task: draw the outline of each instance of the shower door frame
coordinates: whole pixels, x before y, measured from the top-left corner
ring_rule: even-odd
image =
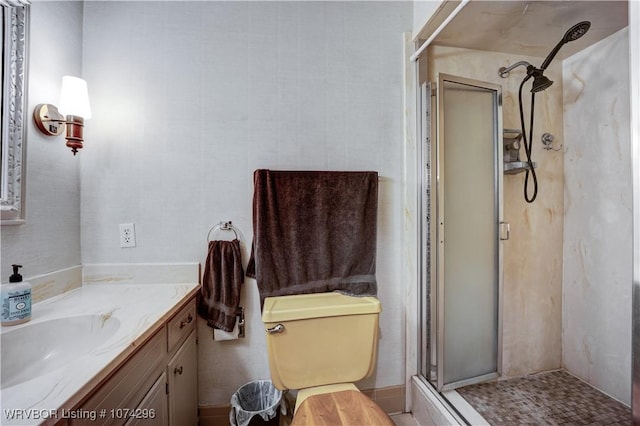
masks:
[[[504,227],[503,190],[502,132],[502,87],[496,84],[440,73],[437,84],[431,83],[421,88],[421,126],[422,134],[420,151],[422,151],[420,169],[422,186],[430,192],[431,200],[425,200],[425,190],[421,190],[421,254],[422,264],[421,271],[421,308],[420,306],[421,327],[419,348],[422,352],[418,358],[420,362],[419,371],[423,377],[441,392],[499,377],[502,371],[502,336],[503,250],[503,241],[508,239],[508,230]],[[444,383],[444,291],[445,287],[443,245],[444,224],[441,219],[444,215],[444,177],[441,172],[444,164],[442,145],[444,141],[443,87],[444,81],[448,81],[481,88],[493,91],[496,99],[494,106],[494,157],[495,167],[494,174],[495,214],[497,234],[496,238],[497,260],[496,269],[497,287],[496,316],[497,314],[496,371],[450,383]],[[433,106],[431,89],[436,86],[436,114],[431,111]],[[431,248],[427,250],[427,240]],[[428,336],[425,329],[429,329]]]

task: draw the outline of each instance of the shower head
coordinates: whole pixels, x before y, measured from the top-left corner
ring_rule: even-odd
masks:
[[[573,26],[565,33],[563,37],[549,54],[541,66],[539,70],[544,71],[548,67],[550,63],[563,45],[569,42],[574,41],[582,37],[589,29],[591,24],[590,21],[583,21]]]
[[[504,78],[508,77],[510,71],[519,66],[525,66],[527,70],[527,75],[523,81],[526,81],[533,77],[534,81],[532,87],[531,92],[534,93],[544,90],[553,84],[553,82],[543,75],[542,70],[536,68],[529,63],[525,61],[520,61],[508,67],[500,67],[499,72],[500,77]]]
[[[532,77],[534,79],[531,90],[531,93],[536,93],[544,90],[551,86],[553,82],[543,75],[543,71],[534,67],[530,65],[527,68],[527,76],[524,81]]]
[[[564,35],[563,39],[565,43],[576,40],[582,37],[589,29],[591,24],[590,21],[582,21],[569,29]]]
[[[534,81],[532,85],[531,91],[532,93],[536,93],[544,90],[551,86],[554,83],[545,76],[540,73],[540,75],[535,77],[534,76]]]

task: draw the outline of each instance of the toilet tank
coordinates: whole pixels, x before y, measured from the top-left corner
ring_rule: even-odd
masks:
[[[354,297],[336,293],[318,293],[316,294],[283,296],[266,298],[264,304],[262,318],[267,330],[266,336],[271,376],[274,386],[279,389],[300,389],[330,384],[355,382],[368,377],[374,370],[377,355],[378,323],[381,304],[375,297]]]

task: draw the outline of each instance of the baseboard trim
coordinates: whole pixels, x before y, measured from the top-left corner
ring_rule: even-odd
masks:
[[[397,385],[388,387],[365,390],[360,390],[375,402],[388,414],[399,414],[404,412],[405,404],[405,385]]]
[[[229,414],[231,407],[230,405],[225,405],[221,406],[199,406],[199,426],[230,426]]]

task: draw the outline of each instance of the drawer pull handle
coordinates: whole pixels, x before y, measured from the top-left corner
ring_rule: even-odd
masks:
[[[187,319],[185,320],[180,322],[180,326],[179,327],[180,329],[184,328],[184,327],[192,322],[193,318],[194,317],[190,314],[189,314]]]
[[[183,366],[179,366],[181,367],[175,367],[174,370],[174,376],[175,374],[182,375],[183,371]]]

